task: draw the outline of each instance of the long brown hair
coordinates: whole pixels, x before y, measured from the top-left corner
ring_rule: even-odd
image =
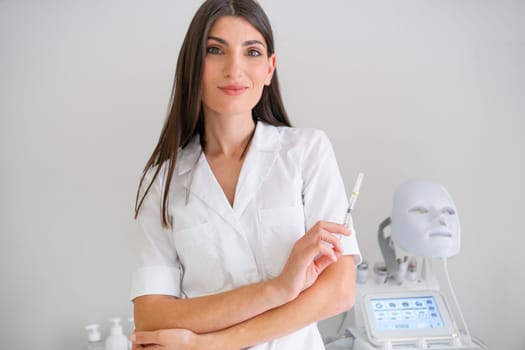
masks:
[[[179,53],[168,113],[157,144],[143,171],[137,192],[135,207],[135,217],[136,219],[142,204],[151,187],[158,175],[163,163],[167,161],[167,172],[165,184],[163,190],[161,210],[161,222],[164,227],[170,226],[167,207],[168,197],[171,181],[174,171],[179,148],[184,148],[195,135],[199,134],[202,148],[205,144],[204,133],[204,118],[201,101],[202,97],[202,87],[203,65],[206,52],[206,43],[210,29],[221,16],[233,16],[242,17],[261,33],[266,42],[268,57],[274,53],[274,42],[272,30],[268,18],[257,2],[253,0],[207,0],[200,7],[191,22]],[[274,71],[271,84],[264,87],[261,98],[253,109],[252,114],[254,121],[261,120],[272,125],[281,126],[291,126],[283,104],[276,71]],[[147,171],[156,167],[153,178],[141,195],[141,190]]]

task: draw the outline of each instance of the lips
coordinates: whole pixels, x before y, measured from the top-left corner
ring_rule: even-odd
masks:
[[[452,233],[448,232],[431,232],[433,233],[429,233],[429,237],[437,237],[452,238]]]
[[[232,84],[224,86],[219,86],[219,89],[225,93],[226,94],[232,96],[238,96],[244,93],[248,88],[248,87],[238,84]]]

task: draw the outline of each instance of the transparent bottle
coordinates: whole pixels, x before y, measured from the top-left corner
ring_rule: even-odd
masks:
[[[104,345],[101,338],[101,334],[99,330],[99,325],[97,324],[92,324],[85,327],[86,331],[88,331],[88,337],[87,350],[104,350]]]
[[[105,346],[105,350],[128,350],[129,342],[127,337],[123,334],[123,330],[120,324],[121,320],[118,318],[114,318],[109,321],[113,323],[113,325],[110,330],[110,335],[106,339]]]

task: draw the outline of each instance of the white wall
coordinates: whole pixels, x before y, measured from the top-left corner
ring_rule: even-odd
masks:
[[[450,261],[451,276],[471,332],[494,349],[525,349],[525,280],[523,256],[524,169],[525,65],[525,3],[521,1],[290,1],[266,0],[262,2],[272,21],[276,35],[280,74],[288,111],[296,125],[323,128],[333,141],[347,187],[351,186],[359,170],[367,174],[354,218],[363,255],[372,263],[380,257],[375,237],[379,222],[389,215],[391,194],[398,183],[415,176],[429,177],[445,185],[456,201],[462,223],[462,252]],[[85,339],[84,324],[100,322],[106,333],[109,316],[130,317],[133,308],[127,299],[130,279],[132,213],[139,174],[156,141],[166,112],[178,49],[190,19],[201,1],[28,1],[0,0],[0,125],[1,135],[0,268],[0,329],[2,349],[80,349]],[[336,317],[320,324],[324,334],[333,334],[340,318]]]

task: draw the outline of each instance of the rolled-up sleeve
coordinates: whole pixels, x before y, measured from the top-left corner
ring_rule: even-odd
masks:
[[[182,275],[180,263],[174,247],[173,238],[171,229],[162,226],[160,210],[161,206],[164,172],[162,168],[144,200],[137,218],[137,227],[135,231],[136,259],[136,265],[132,277],[130,296],[131,300],[143,295],[168,295],[180,297],[182,292],[180,287]],[[143,183],[146,188],[149,184],[154,174],[153,168],[147,173]]]
[[[306,228],[309,229],[319,220],[343,223],[348,206],[348,201],[345,188],[331,143],[325,133],[319,130],[313,130],[307,143],[303,160],[303,199],[305,211],[305,220]],[[353,255],[355,265],[361,263],[362,259],[356,237],[356,232],[353,226],[353,221],[350,220],[350,227],[352,234],[349,236],[341,236],[341,242],[344,255]]]

